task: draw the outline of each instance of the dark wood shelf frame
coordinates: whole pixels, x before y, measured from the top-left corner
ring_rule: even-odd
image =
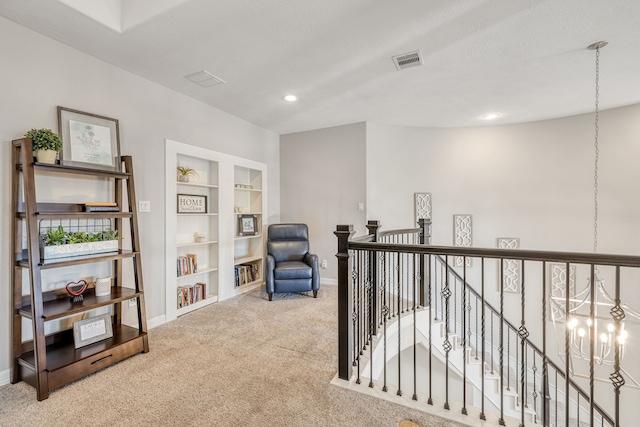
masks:
[[[40,164],[34,161],[31,139],[26,139],[12,141],[12,161],[15,166],[12,183],[12,205],[14,213],[12,232],[13,251],[12,256],[12,358],[11,383],[23,381],[35,386],[38,400],[47,399],[51,391],[131,356],[149,351],[145,310],[135,189],[132,160],[131,156],[122,156],[122,171],[113,171],[73,166]],[[38,222],[42,219],[86,219],[91,218],[114,218],[114,228],[118,233],[119,251],[47,260],[40,259]],[[113,181],[113,201],[121,212],[84,212],[84,203],[38,203],[36,199],[36,173],[54,174],[71,174],[79,177],[104,179]],[[72,303],[68,296],[54,292],[42,292],[42,270],[111,261],[112,286],[110,295],[96,297],[93,288],[84,293],[84,301]],[[83,313],[106,305],[110,307],[113,332],[112,337],[76,350],[72,330],[63,330],[45,337],[45,322]],[[122,325],[122,302],[136,298],[137,328]],[[123,265],[125,261],[133,263],[133,289],[123,288]],[[129,221],[131,250],[121,249],[125,219]],[[25,318],[30,320],[33,339],[22,342],[22,323]],[[23,275],[30,283],[28,295],[23,295]],[[123,209],[125,191],[128,209]],[[26,249],[22,246],[26,239]]]

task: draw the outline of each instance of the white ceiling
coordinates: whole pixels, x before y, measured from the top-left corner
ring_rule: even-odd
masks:
[[[94,10],[80,12],[69,6],[88,3],[84,0],[1,0],[0,15],[96,57],[280,134],[364,121],[405,126],[438,127],[463,127],[489,124],[479,117],[494,110],[504,115],[490,124],[516,123],[584,113],[594,110],[595,52],[585,49],[591,43],[605,39],[610,44],[600,52],[600,108],[604,109],[640,103],[640,0],[203,0],[93,0]],[[425,65],[397,72],[390,57],[420,49]],[[227,83],[204,88],[183,77],[205,69]],[[300,101],[287,104],[281,96],[292,92]]]

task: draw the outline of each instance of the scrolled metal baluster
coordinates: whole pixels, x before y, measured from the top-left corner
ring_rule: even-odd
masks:
[[[388,292],[384,293],[384,288],[390,287],[390,283],[388,286],[388,268],[389,266],[387,253],[385,251],[383,260],[384,268],[383,266],[384,271],[383,292],[384,297],[383,298],[382,316],[383,320],[383,384],[382,392],[387,392],[387,327],[387,322],[389,314],[390,295]]]
[[[417,269],[418,255],[414,253],[413,258],[413,284],[412,288],[413,312],[413,370],[414,392],[412,398],[412,400],[418,401],[417,392],[417,323],[417,311],[416,306],[417,298],[417,294],[416,290],[419,282],[419,274],[417,274]]]
[[[444,299],[445,315],[445,339],[443,346],[445,353],[445,400],[444,409],[448,410],[450,409],[449,402],[449,354],[452,348],[452,346],[449,340],[449,330],[448,326],[449,322],[449,299],[451,296],[451,292],[449,286],[449,272],[447,268],[445,279],[444,277],[445,288],[443,289],[441,294]],[[448,256],[445,256],[445,262],[448,267]]]
[[[525,325],[525,316],[526,306],[525,289],[524,270],[525,266],[522,262],[522,271],[523,279],[521,285],[521,317],[520,328],[517,330],[521,340],[521,347],[522,361],[520,378],[521,384],[521,399],[522,403],[521,410],[521,425],[524,426],[525,409],[527,406],[527,374],[526,361],[527,357],[526,344],[526,340],[529,335],[529,333]]]
[[[534,420],[534,424],[537,424],[537,416],[538,412],[537,409],[537,399],[538,395],[536,387],[536,374],[537,370],[536,361],[536,356],[535,349],[532,353],[533,361],[532,371],[533,383],[533,390],[532,394],[533,400]]]

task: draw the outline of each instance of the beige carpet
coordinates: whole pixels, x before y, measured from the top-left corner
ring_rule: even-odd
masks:
[[[418,411],[329,384],[337,370],[337,287],[322,286],[317,299],[305,294],[274,295],[274,302],[268,302],[264,291],[257,290],[199,310],[149,331],[150,353],[136,356],[51,393],[48,400],[37,402],[34,388],[22,383],[0,387],[0,426],[290,426],[398,426],[403,419],[412,420],[421,426],[451,426],[458,425]]]

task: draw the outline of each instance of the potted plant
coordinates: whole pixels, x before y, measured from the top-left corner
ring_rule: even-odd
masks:
[[[191,168],[187,166],[177,166],[177,178],[179,182],[189,182],[189,178],[191,177],[198,178],[198,174],[195,169]]]
[[[33,150],[38,162],[53,164],[55,163],[57,153],[61,151],[62,147],[62,141],[59,135],[58,135],[49,129],[30,129],[24,136],[32,140]]]
[[[118,251],[118,235],[117,230],[108,229],[100,232],[90,233],[79,231],[66,231],[61,225],[56,228],[51,229],[40,234],[41,243],[40,250],[42,259],[50,259],[91,254],[96,253]]]

